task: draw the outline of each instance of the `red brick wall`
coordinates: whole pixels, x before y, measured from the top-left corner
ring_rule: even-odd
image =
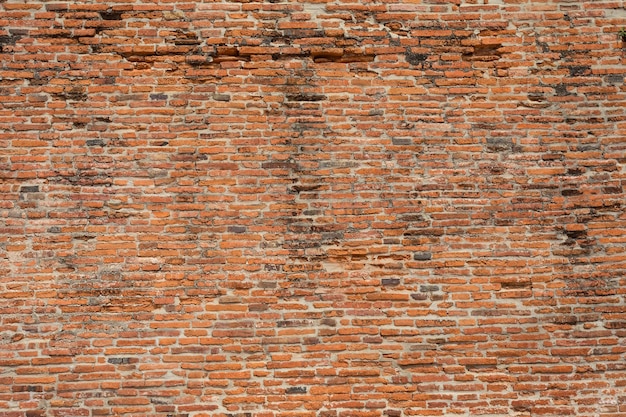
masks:
[[[56,2],[0,0],[0,416],[310,416],[320,417],[479,416],[626,416],[626,223],[624,186],[626,179],[626,45],[617,34],[626,23],[623,1],[436,0],[269,2],[140,0]]]

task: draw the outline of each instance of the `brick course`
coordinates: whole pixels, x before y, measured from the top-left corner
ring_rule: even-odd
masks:
[[[141,0],[55,2],[0,0],[0,417],[78,416],[369,417],[432,416],[559,416],[614,417],[626,415],[626,215],[624,211],[626,172],[626,43],[618,35],[626,23],[626,9],[622,1],[432,0],[282,2]]]

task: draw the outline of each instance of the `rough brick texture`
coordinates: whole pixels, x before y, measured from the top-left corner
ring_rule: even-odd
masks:
[[[0,417],[84,416],[363,417],[438,416],[566,416],[613,417],[626,415],[626,184],[626,44],[618,35],[626,20],[624,1],[482,0],[367,0],[277,1],[87,0],[67,2],[0,0]]]

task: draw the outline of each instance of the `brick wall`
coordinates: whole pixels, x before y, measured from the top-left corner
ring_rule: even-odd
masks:
[[[625,2],[528,0],[265,1],[87,0],[68,2],[0,0],[0,417],[125,415],[257,417],[544,416],[616,417],[626,415],[626,220],[624,209],[626,173],[626,45],[617,34],[626,24]]]

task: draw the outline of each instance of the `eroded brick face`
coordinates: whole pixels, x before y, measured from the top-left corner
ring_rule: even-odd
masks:
[[[0,0],[0,416],[9,417],[120,415],[258,417],[545,416],[617,417],[626,415],[626,221],[624,196],[626,137],[625,43],[617,35],[626,22],[624,2],[495,0],[292,1],[286,2],[139,0],[63,2]]]

